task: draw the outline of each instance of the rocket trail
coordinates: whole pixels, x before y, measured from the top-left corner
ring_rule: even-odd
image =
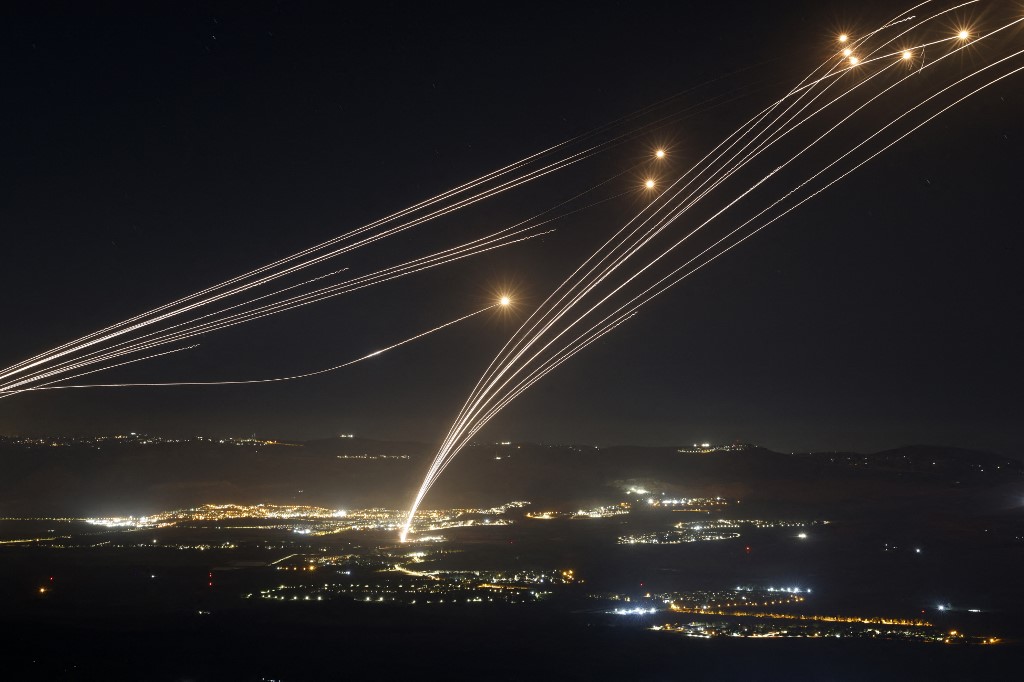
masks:
[[[477,383],[441,445],[413,501],[400,537],[405,540],[420,503],[439,476],[468,442],[501,409],[558,366],[635,315],[640,307],[838,182],[938,116],[982,90],[1023,70],[1018,66],[943,106],[887,142],[880,137],[968,80],[1020,56],[1024,50],[1004,56],[936,90],[833,159],[827,160],[804,180],[778,194],[791,168],[817,163],[807,153],[849,129],[853,120],[862,120],[861,112],[905,89],[905,84],[926,69],[937,71],[947,58],[1024,22],[1021,17],[985,34],[962,30],[955,35],[927,36],[908,45],[897,44],[910,34],[930,28],[939,18],[980,1],[973,0],[940,10],[919,22],[909,13],[930,3],[925,1],[857,40],[850,41],[785,95],[734,132],[657,197],[557,287],[503,347]],[[654,267],[700,232],[727,219],[736,205],[765,200],[766,193],[776,193],[762,207],[747,207],[748,218],[744,219],[671,271],[647,286],[642,280],[655,272]],[[648,254],[661,234],[699,204],[719,199],[723,202],[682,236]],[[897,65],[916,66],[915,59],[925,48],[946,44],[954,46],[942,56],[890,81]],[[741,191],[729,190],[754,163],[772,163],[761,177]],[[818,186],[819,179],[842,162],[864,151],[869,153],[839,175]],[[762,161],[766,154],[788,143],[798,146],[780,162]],[[893,37],[879,41],[875,37],[896,26],[901,30]],[[821,129],[810,133],[809,142],[799,142],[802,131],[816,127]],[[580,332],[577,327],[597,314],[603,316]],[[640,261],[617,279],[612,279],[635,258]],[[862,90],[867,94],[844,111],[843,104],[860,96]],[[838,94],[826,101],[825,94],[841,84]],[[593,296],[580,312],[569,313]],[[629,294],[630,287],[640,287],[639,293]],[[876,80],[883,86],[869,92]],[[614,301],[624,295],[629,297],[624,303]]]
[[[745,124],[732,135],[728,137],[714,150],[698,162],[694,168],[698,168],[714,154],[717,149],[727,142],[732,138],[738,136],[746,129],[748,130],[752,127],[757,125],[787,98],[783,98],[771,106],[746,124]],[[613,245],[616,239],[619,239],[623,231],[625,231],[629,227],[628,223],[620,232],[615,235],[600,249],[586,262],[590,262],[595,257],[599,255],[601,251],[610,245]],[[560,289],[562,288],[569,283],[580,274],[580,270],[581,270],[585,267],[587,263],[584,263],[584,265],[577,269],[577,271],[573,273],[563,286],[558,288]],[[801,85],[811,79],[822,67],[827,65],[831,60],[827,60],[822,66],[820,66],[813,72],[801,82]],[[558,291],[557,289],[541,306],[537,311],[543,310],[547,306]],[[502,359],[502,354],[508,349],[508,345],[499,355],[493,363],[492,361],[492,367],[496,364]],[[869,35],[871,35],[882,30],[888,26],[896,22],[891,22]],[[793,94],[799,91],[799,88],[796,88],[789,93],[786,97],[788,97]],[[711,163],[721,158],[724,152],[718,155]],[[608,258],[612,253],[608,253],[605,257],[601,259],[602,261]],[[735,142],[726,147],[726,152],[730,146],[734,146]],[[680,178],[680,182],[685,176],[690,173],[684,173],[683,178]],[[526,324],[530,323],[534,316],[531,317]],[[628,236],[632,236],[632,234],[635,234],[636,230],[635,230]],[[820,82],[824,78],[819,78],[817,82]],[[927,2],[921,4],[927,4]],[[655,204],[652,202],[652,206]],[[589,272],[593,272],[593,268],[592,270]],[[543,318],[543,314],[541,317]],[[525,329],[525,323],[524,326]]]
[[[12,391],[48,378],[92,364],[263,318],[404,276],[548,234],[552,230],[536,232],[538,228],[629,194],[630,190],[596,200],[542,221],[537,219],[604,186],[634,169],[627,169],[525,220],[474,241],[399,265],[278,301],[265,304],[258,308],[225,314],[342,271],[331,273],[194,318],[88,353],[17,380],[0,383],[0,391]]]
[[[195,334],[208,332],[238,323],[260,319],[264,316],[328,298],[365,286],[353,287],[349,281],[303,294],[287,301],[270,304],[259,310],[250,310],[229,319],[210,320],[226,313],[310,284],[348,269],[339,270],[278,289],[267,294],[251,297],[215,312],[205,314],[185,322],[180,322],[160,330],[132,336],[145,327],[250,289],[283,273],[278,273],[255,282],[248,282],[234,289],[214,295],[156,317],[152,317],[134,325],[117,329],[110,334],[92,339],[79,346],[53,352],[46,358],[8,373],[8,377],[21,374],[21,378],[0,382],[0,391],[20,388],[67,371],[126,353],[153,348],[152,338],[161,334],[164,344],[187,337],[166,335],[168,331],[184,328]],[[634,169],[628,168],[539,213],[531,218],[469,244],[478,246],[487,240],[501,235],[532,221],[535,228],[629,193],[623,192],[540,222],[537,219],[602,187]],[[447,261],[421,261],[419,265],[429,264],[431,267],[492,249],[482,247],[472,254],[448,250],[447,255],[456,256]],[[455,209],[445,207],[427,216],[418,218],[413,224]],[[355,246],[375,241],[388,235],[377,234],[367,238]],[[289,270],[296,271],[323,259],[319,257],[313,261],[301,263]],[[501,246],[529,239],[545,233],[540,233],[509,241]],[[376,273],[378,283],[394,278],[378,276],[391,273]],[[32,364],[46,366],[26,374]],[[110,344],[115,338],[126,335],[130,338]],[[208,320],[201,328],[194,326],[203,319]],[[404,229],[413,223],[406,223],[394,229]],[[465,201],[479,201],[480,197],[471,197]],[[425,268],[421,268],[399,273],[408,274]],[[493,195],[493,189],[484,193],[484,197]],[[369,275],[363,282],[370,280],[375,275]],[[521,234],[525,229],[511,233]],[[552,171],[541,169],[542,174]],[[523,182],[521,178],[512,184]],[[111,350],[119,351],[112,355]]]
[[[0,370],[0,380],[9,379],[8,384],[0,385],[0,390],[9,386],[11,377],[23,375],[28,371],[136,331],[140,329],[229,297],[243,294],[255,288],[399,233],[546,176],[635,138],[639,135],[701,107],[702,103],[623,132],[535,169],[530,166],[557,151],[615,129],[665,105],[688,91],[684,92],[575,137],[383,218],[299,252],[116,324],[112,325]],[[346,241],[361,236],[360,240],[332,248]],[[287,290],[307,284],[307,282],[283,288]],[[387,225],[406,218],[410,219],[397,225]],[[489,186],[509,175],[515,176]],[[471,191],[476,193],[457,198]]]
[[[379,356],[389,351],[430,335],[495,308],[508,304],[499,302],[441,324],[405,339],[341,364],[310,372],[290,376],[245,380],[136,383],[74,384],[45,385],[28,388],[21,391],[39,391],[69,389],[148,387],[198,386],[215,386],[272,383],[292,381],[327,374]],[[65,378],[69,380],[129,363],[120,364],[102,368]],[[188,349],[184,348],[137,359],[140,360],[164,355]]]
[[[486,238],[427,257],[415,260],[333,286],[324,291],[302,295],[192,327],[154,336],[148,334],[140,344],[134,342],[126,347],[115,347],[99,354],[93,355],[81,362],[66,363],[48,371],[36,374],[29,378],[0,385],[1,391],[11,391],[52,376],[124,355],[179,341],[240,324],[378,284],[484,252],[547,234],[543,232],[525,235],[521,234],[534,228],[530,226],[508,234]]]

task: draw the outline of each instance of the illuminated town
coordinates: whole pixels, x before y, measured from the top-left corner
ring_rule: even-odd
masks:
[[[532,512],[527,501],[514,501],[486,508],[421,510],[410,543],[395,542],[402,512],[383,509],[335,510],[311,506],[210,504],[138,517],[106,518],[4,519],[5,527],[46,523],[71,532],[47,537],[3,538],[6,546],[45,546],[51,551],[197,552],[221,555],[209,571],[209,589],[218,589],[222,580],[247,574],[250,588],[234,595],[235,600],[297,603],[350,602],[411,608],[524,608],[534,605],[604,604],[603,612],[656,632],[698,638],[852,638],[947,644],[997,644],[1002,640],[995,634],[944,630],[927,619],[889,615],[819,613],[814,604],[819,593],[807,586],[741,586],[719,590],[603,592],[590,590],[585,573],[574,567],[541,566],[507,569],[466,566],[468,548],[456,535],[436,535],[434,531],[489,533],[536,519],[573,524],[577,519],[612,520],[630,515],[631,503],[623,502],[570,511]],[[680,543],[738,539],[747,529],[778,534],[815,527],[828,531],[826,521],[715,518],[702,521],[674,522],[670,530],[615,537],[607,552],[621,545]],[[670,513],[679,506],[725,509],[723,500],[690,497],[646,506]],[[48,583],[37,587],[37,598],[51,598],[60,584]],[[267,558],[230,560],[233,553]],[[185,532],[189,537],[174,539],[166,535]],[[338,537],[347,538],[338,552]]]
[[[704,642],[735,643],[738,657],[756,641],[807,643],[803,655],[828,656],[837,642],[929,650],[999,652],[1014,647],[1018,636],[1011,613],[988,593],[1013,593],[1014,583],[963,585],[943,575],[946,567],[979,555],[1007,557],[1023,548],[1019,527],[987,517],[972,521],[973,506],[953,511],[973,531],[953,544],[920,521],[906,522],[909,507],[894,507],[877,495],[864,507],[822,502],[794,504],[782,493],[669,475],[651,476],[641,457],[602,465],[619,469],[591,488],[558,485],[555,494],[533,482],[530,461],[571,466],[602,455],[593,448],[481,443],[470,448],[478,466],[498,467],[504,478],[476,504],[422,506],[402,540],[407,511],[390,504],[373,504],[374,494],[387,491],[389,475],[419,462],[416,448],[343,437],[317,444],[284,444],[271,439],[168,439],[130,434],[124,437],[69,439],[9,439],[5,446],[25,457],[82,457],[81,452],[152,452],[166,447],[196,450],[243,463],[270,449],[275,462],[317,461],[326,472],[339,471],[353,480],[332,483],[328,495],[317,491],[312,475],[263,502],[221,499],[132,513],[128,503],[105,506],[130,513],[86,515],[6,514],[0,521],[0,558],[10,566],[11,607],[28,619],[48,613],[108,615],[114,624],[139,618],[158,623],[171,618],[186,632],[316,632],[317,623],[346,628],[346,638],[368,636],[406,622],[460,630],[463,640],[501,641],[531,633],[553,643],[601,637],[608,645],[672,650]],[[729,462],[728,458],[765,456],[749,449],[687,454],[668,449],[652,455],[674,464]],[[887,577],[864,594],[861,576],[869,573]],[[876,466],[828,462],[838,473]],[[379,487],[366,489],[363,474],[383,473]],[[938,479],[940,486],[954,485],[960,470]],[[1002,476],[1014,486],[1019,476],[1013,468]],[[552,478],[571,481],[571,468]],[[341,500],[368,500],[370,504],[336,504]],[[1013,563],[989,561],[996,571]]]
[[[636,623],[653,631],[696,637],[777,638],[865,638],[964,644],[996,644],[1002,640],[993,633],[948,632],[925,618],[893,615],[820,613],[814,606],[819,592],[808,586],[740,586],[729,589],[613,592],[590,590],[585,569],[547,564],[502,568],[466,565],[475,551],[460,537],[467,532],[492,534],[538,520],[573,525],[584,519],[607,524],[641,513],[642,524],[663,523],[664,529],[616,536],[614,525],[605,527],[605,553],[627,545],[667,545],[737,540],[752,532],[801,542],[830,531],[828,520],[737,518],[721,516],[730,506],[722,497],[648,498],[648,489],[629,489],[626,494],[643,500],[637,509],[627,500],[587,508],[533,511],[529,501],[518,500],[483,508],[422,509],[417,515],[413,532],[405,543],[396,541],[403,512],[389,509],[334,509],[305,505],[255,504],[210,504],[135,517],[77,518],[8,518],[0,520],[10,532],[22,527],[52,526],[44,536],[2,537],[4,547],[35,547],[49,552],[116,551],[162,555],[169,551],[219,555],[209,571],[209,588],[217,588],[224,576],[249,576],[244,582],[252,587],[233,598],[274,602],[323,602],[346,601],[413,608],[525,606],[541,603],[561,604],[582,603],[605,604],[604,614],[641,619]],[[712,518],[675,522],[674,512],[699,509]],[[47,583],[37,588],[37,596],[50,597],[58,587]],[[669,616],[684,616],[698,620],[665,620]]]

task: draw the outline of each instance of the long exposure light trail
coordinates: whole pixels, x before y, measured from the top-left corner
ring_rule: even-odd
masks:
[[[452,206],[439,209],[419,218],[395,226],[351,244],[334,250],[285,269],[186,305],[114,330],[109,333],[78,344],[73,347],[50,353],[42,359],[0,373],[0,380],[81,349],[95,345],[200,307],[246,291],[271,281],[361,247],[458,210],[564,168],[579,161],[590,149],[569,158],[530,172],[526,176],[509,181],[497,187],[459,201]],[[360,228],[346,236],[362,233],[369,228]]]
[[[431,213],[344,247],[250,282],[245,280],[322,250],[381,225],[414,214],[417,210],[428,207],[485,184],[489,181],[525,167],[532,161],[571,143],[593,137],[603,131],[628,122],[676,98],[686,90],[649,107],[542,151],[436,196],[315,246],[184,298],[63,345],[50,352],[13,365],[0,373],[0,378],[21,374],[33,367],[102,343],[113,337],[128,334],[143,326],[154,324],[168,317],[179,315],[192,309],[250,289],[389,235],[464,206],[563,167],[587,155],[634,137],[642,130],[651,128],[677,117],[679,113],[669,115],[569,156],[559,161],[528,172],[523,176],[436,210]],[[313,280],[287,287],[275,293],[300,287]],[[223,291],[227,286],[245,281],[234,289]],[[8,383],[0,386],[0,390],[15,387]],[[221,292],[203,299],[203,295],[215,291]],[[701,103],[680,112],[700,108]],[[195,301],[183,307],[178,304]],[[17,382],[19,386],[29,382]]]
[[[136,344],[95,355],[82,362],[67,363],[49,371],[36,374],[30,378],[0,385],[0,391],[12,392],[32,382],[40,381],[64,372],[76,370],[88,365],[168,343],[172,343],[282,312],[395,279],[480,253],[541,236],[548,233],[543,232],[524,235],[521,233],[534,229],[530,226],[508,234],[486,238],[427,257],[422,258],[354,279],[322,290],[266,305],[260,308],[211,321],[198,326],[148,338],[141,344]]]
[[[630,253],[628,253],[624,256],[613,260],[611,265],[607,267],[599,277],[597,281],[598,283],[606,277],[608,272],[612,269],[616,268],[624,262],[626,258],[627,258],[638,250],[639,246],[641,246],[649,240],[648,238],[647,240],[643,241],[638,245],[633,248]],[[572,305],[588,292],[594,285],[592,284],[591,286],[583,289],[569,304],[565,306],[565,310]],[[555,321],[556,323],[559,316],[554,316],[556,317],[550,321],[541,331],[541,334],[548,329]],[[764,114],[765,116],[778,106],[779,102],[775,103],[777,104],[771,106]],[[463,418],[463,422],[467,421],[466,420],[475,416],[471,410],[467,416]],[[524,351],[525,353],[525,348],[523,348],[516,357],[512,358],[513,361],[517,359]],[[614,248],[613,250],[607,254],[606,258],[614,255]],[[453,427],[453,432],[462,425],[457,423],[455,427]],[[777,122],[785,112],[775,119]],[[449,444],[447,443],[441,447],[443,449]],[[531,343],[527,343],[526,346],[528,347]],[[497,378],[500,378],[500,372]],[[492,363],[493,367],[496,363]],[[730,147],[736,143],[734,142]],[[717,157],[720,158],[721,154]],[[790,105],[790,109],[791,107],[794,105]],[[741,139],[740,137],[736,140]],[[636,231],[634,229],[634,234]],[[728,151],[728,148],[725,150]],[[593,269],[590,271],[593,272]],[[819,81],[821,80],[823,79],[819,79]],[[763,115],[761,118],[763,119]],[[757,120],[759,119],[755,119],[755,121]],[[749,142],[748,144],[747,146],[749,146]],[[547,345],[551,345],[550,343]],[[491,388],[493,388],[493,384],[492,386]],[[472,401],[472,395],[471,398]],[[734,157],[735,159],[735,154]],[[699,177],[699,172],[698,175]],[[681,210],[680,213],[681,215]],[[479,389],[479,384],[478,387]]]
[[[0,392],[9,391],[8,396],[17,392],[20,387],[92,364],[237,325],[313,303],[485,252],[545,235],[551,231],[528,233],[538,228],[629,194],[631,190],[596,200],[542,221],[537,219],[596,190],[633,169],[627,169],[528,219],[466,244],[350,280],[228,316],[222,314],[280,294],[284,291],[316,281],[323,276],[262,296],[153,332],[90,353],[19,380],[0,384]],[[195,323],[208,318],[215,318],[200,325]]]
[[[671,101],[687,91],[683,91],[658,103],[537,153],[460,186],[310,248],[244,274],[62,345],[46,353],[27,359],[0,371],[0,379],[9,379],[68,355],[72,355],[115,338],[228,297],[244,293],[254,288],[398,233],[563,169],[584,159],[633,139],[646,130],[656,129],[671,120],[707,104],[700,103],[625,132],[537,169],[533,169],[493,187],[488,187],[474,194],[400,224],[306,260],[301,259],[396,220],[412,215],[417,211],[445,201],[510,173],[524,169],[532,162],[556,150],[587,139],[626,123]],[[287,290],[306,285],[308,281],[282,289]],[[299,262],[281,270],[274,270],[295,261]],[[9,382],[0,386],[0,390],[13,387]],[[253,281],[245,281],[259,275],[265,275]],[[41,377],[32,374],[33,381]]]
[[[891,83],[843,113],[781,164],[776,165],[752,185],[731,197],[695,228],[616,284],[608,278],[691,208],[764,153],[826,111],[907,59],[906,55],[921,53],[928,47],[955,41],[948,35],[936,40],[924,39],[891,54],[876,55],[902,37],[950,12],[978,2],[974,0],[941,10],[859,57],[855,72],[844,54],[821,78],[810,77],[726,139],[731,141],[723,148],[721,144],[640,213],[640,221],[623,237],[632,220],[558,287],[512,337],[478,381],[438,451],[413,502],[401,537],[405,538],[416,510],[433,483],[471,437],[508,403],[549,372],[590,343],[636,314],[639,307],[855,171],[925,124],[994,83],[1019,72],[1019,68],[1003,74],[941,108],[836,177],[729,245],[728,240],[793,197],[822,175],[927,104],[968,79],[1020,55],[1018,51],[971,72],[948,86],[941,87],[796,185],[691,258],[575,337],[566,337],[573,328],[606,305],[680,245],[761,188],[780,182],[785,168],[806,156],[808,151],[846,125],[861,112],[926,69],[934,70],[952,55],[1019,24],[1020,18],[988,33],[972,32],[969,40],[958,34],[956,47]],[[846,74],[860,74],[877,62],[883,67],[866,75],[829,102],[808,114],[808,108],[840,79],[832,78],[838,68]],[[602,286],[611,287],[583,312],[563,324],[570,311]],[[674,201],[700,177],[707,176],[679,204]],[[913,20],[904,14],[882,26]],[[855,50],[867,47],[866,41],[848,43]],[[800,108],[795,108],[805,94],[815,92]],[[676,186],[689,174],[691,180],[681,187]]]
[[[163,305],[151,310],[64,344],[44,353],[32,357],[10,366],[0,374],[0,379],[23,367],[32,366],[33,362],[50,356],[55,353],[123,326],[226,287],[329,247],[351,237],[440,202],[483,184],[492,179],[523,167],[533,160],[588,136],[592,133],[585,133],[580,136],[562,142],[477,178],[377,220],[294,254],[247,272],[221,283]]]
[[[496,406],[468,433],[467,441],[494,415],[537,380],[590,343],[636,314],[640,306],[656,297],[748,239],[763,229],[841,180],[937,117],[978,92],[1020,71],[1024,71],[1024,67],[1019,67],[990,81],[945,107],[853,167],[789,208],[680,276],[672,279],[677,274],[768,210],[764,211],[735,229],[648,289],[635,297],[571,342],[572,352],[548,361],[529,375],[500,403]],[[1024,54],[1024,49],[984,68],[988,68],[1016,56]],[[863,142],[861,146],[895,123],[894,120]],[[804,185],[828,169],[824,169],[800,185]],[[957,84],[977,74],[976,72],[960,80]],[[450,456],[441,470],[452,460]],[[829,168],[839,162],[838,158]],[[921,102],[915,109],[926,102]]]
[[[713,150],[694,166],[694,169],[700,168],[719,148],[727,142],[734,137],[737,137],[737,140],[742,138],[738,137],[745,129],[748,130],[755,126],[759,123],[766,117],[786,99],[784,97],[783,100],[780,100],[774,104],[769,107],[760,114],[743,126],[733,134],[726,138],[726,140]],[[600,255],[601,251],[610,245],[613,247],[605,254],[604,258],[600,259],[598,262],[599,265],[603,260],[606,260],[611,257],[614,253],[615,247],[615,241],[621,234],[630,225],[628,224],[618,233],[614,236],[600,249],[595,254],[595,256]],[[581,282],[584,280],[578,277],[580,270],[588,263],[584,263],[584,265],[577,269],[563,285],[563,287],[558,287],[561,289],[567,284],[574,281]],[[736,142],[735,141],[729,145],[714,159],[709,163],[713,163],[722,157],[727,150],[732,146],[734,146]],[[801,82],[804,83],[813,77],[815,73],[828,64],[827,60],[823,65],[819,67]],[[508,345],[507,345],[492,364],[492,368],[496,364],[502,360],[502,356],[508,349]],[[543,310],[550,301],[558,291],[557,289],[544,303],[538,310]],[[891,23],[884,26],[873,33],[876,33],[886,28],[896,22],[889,22]],[[787,97],[793,94],[799,90],[796,88],[786,95]],[[629,236],[631,237],[640,228],[636,228]],[[688,172],[684,174],[680,181],[688,175],[690,174],[689,170]],[[527,323],[528,324],[536,315],[531,316],[531,320],[528,320]],[[551,310],[555,306],[549,306],[547,310]],[[564,295],[558,302],[560,303],[564,299]],[[591,257],[587,262],[593,259],[595,257]],[[593,267],[591,270],[588,275],[593,272]],[[818,81],[819,82],[824,78],[819,78]],[[571,291],[573,287],[569,287],[569,291]],[[540,319],[543,319],[543,314]],[[928,3],[922,3],[923,5]],[[539,323],[539,319],[538,321],[535,323]],[[697,175],[699,176],[699,172]],[[623,244],[626,242],[622,242]]]
[[[476,428],[475,428],[471,431],[474,432],[478,429]]]
[[[200,386],[211,386],[272,383],[291,381],[327,374],[379,356],[389,351],[425,337],[498,307],[509,305],[507,299],[446,322],[407,338],[341,364],[313,371],[295,375],[280,377],[244,380],[163,382],[84,384],[71,385],[67,384],[38,386],[24,389],[26,391],[96,388],[161,387]],[[99,369],[65,378],[69,380],[97,372],[114,368],[105,367]],[[187,349],[178,349],[152,356],[165,355]]]

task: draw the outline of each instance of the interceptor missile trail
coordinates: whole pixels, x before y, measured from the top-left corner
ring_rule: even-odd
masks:
[[[50,371],[34,375],[31,379],[12,382],[0,385],[0,391],[12,392],[34,382],[100,362],[161,345],[177,342],[203,334],[240,324],[353,291],[441,265],[485,251],[541,236],[549,232],[541,232],[523,236],[522,232],[533,229],[532,225],[496,238],[490,237],[428,257],[412,261],[329,287],[326,292],[320,291],[302,295],[185,329],[170,331],[158,336],[144,336],[142,342],[123,348],[114,347],[107,352],[89,357],[86,361],[64,364]]]
[[[97,338],[93,338],[75,345],[72,349],[77,350],[98,344],[129,332],[245,291],[374,242],[441,216],[445,215],[566,167],[585,157],[591,150],[586,150],[567,159],[530,172],[526,176],[505,182],[499,186],[458,201],[454,205],[433,211],[425,216],[405,222],[351,244],[335,249],[293,266],[205,298],[180,308],[175,308],[152,317],[153,311],[116,325],[117,329]],[[28,361],[0,373],[1,380],[48,361],[64,356],[73,351],[63,347],[38,360]],[[370,228],[364,227],[338,238],[338,240],[360,234]],[[141,318],[146,318],[127,327],[122,326]],[[176,303],[156,310],[164,310]],[[218,285],[215,289],[222,289],[224,285]],[[241,278],[250,277],[248,273]]]
[[[259,310],[249,310],[229,318],[210,320],[226,313],[307,285],[348,269],[343,269],[284,287],[270,293],[247,299],[223,309],[137,336],[130,336],[145,327],[250,289],[283,274],[279,272],[254,282],[248,282],[231,290],[213,295],[127,327],[123,325],[108,335],[94,338],[76,347],[59,349],[43,360],[27,364],[9,373],[7,382],[0,381],[0,391],[17,389],[70,370],[79,369],[83,366],[138,351],[147,350],[161,343],[169,343],[189,336],[167,335],[167,331],[185,328],[194,335],[261,318],[265,316],[324,299],[359,288],[364,288],[368,280],[376,277],[375,283],[389,280],[394,271],[377,273],[367,276],[357,288],[350,282],[329,286],[288,299],[267,305]],[[604,186],[632,170],[628,168],[523,221],[469,244],[479,247],[474,253],[450,251],[443,252],[450,260],[424,260],[410,265],[434,267],[466,256],[491,250],[485,240],[499,237],[504,234],[505,238],[524,233],[529,227],[505,234],[532,221],[531,227],[536,228],[629,193],[624,192],[592,202],[586,206],[578,207],[560,215],[538,222],[539,218]],[[420,217],[411,223],[400,224],[397,229],[404,229],[410,225],[453,210],[453,207],[444,207],[425,217]],[[387,236],[377,233],[354,245],[346,245],[346,250]],[[533,238],[545,233],[537,233],[496,245],[502,246]],[[296,271],[322,259],[318,257],[311,261],[301,262],[289,270]],[[127,334],[130,338],[108,345],[111,340]],[[425,267],[399,272],[404,275],[420,271]],[[26,375],[25,373],[33,364],[41,366]],[[199,327],[191,326],[204,319],[209,320]],[[161,335],[158,343],[153,342],[153,337]],[[10,378],[10,374],[22,376],[16,379]],[[466,201],[480,200],[477,196]],[[112,348],[118,351],[111,355]]]
[[[721,106],[732,100],[716,96],[626,131],[538,169],[529,169],[529,164],[562,147],[594,137],[607,130],[615,129],[663,106],[696,89],[726,77],[722,76],[678,93],[636,112],[420,203],[316,246],[137,316],[87,335],[0,371],[0,391],[18,389],[48,378],[89,365],[153,348],[160,343],[151,338],[172,329],[188,328],[201,332],[189,326],[200,320],[213,318],[227,310],[238,309],[332,276],[348,269],[342,269],[279,288],[275,291],[236,303],[216,313],[208,313],[186,322],[179,322],[161,330],[133,336],[145,328],[229,297],[247,295],[249,291],[380,239],[472,204],[636,138],[641,133],[658,129],[685,115]],[[364,232],[409,217],[407,222],[334,249],[327,253],[317,253]],[[612,177],[538,215],[542,215],[605,184],[617,176]],[[486,184],[513,172],[520,174],[495,187]],[[456,195],[476,189],[478,193],[455,201]],[[427,214],[416,215],[417,210],[424,210],[436,204],[443,204]],[[306,301],[324,300],[314,298],[316,292],[307,292]],[[203,332],[232,325],[203,327]],[[263,315],[250,314],[246,320],[260,319]],[[664,150],[659,150],[654,157],[664,159]],[[163,342],[172,342],[176,338],[164,335]],[[276,311],[288,310],[279,306]],[[743,92],[749,95],[750,87]]]
[[[931,29],[937,19],[980,0],[969,0],[917,21],[908,12],[931,3],[925,2],[860,38],[844,37],[845,49],[819,67],[787,94],[745,124],[666,189],[564,281],[519,328],[478,381],[440,447],[414,499],[400,538],[407,538],[417,509],[434,482],[475,434],[506,405],[563,362],[635,315],[640,307],[846,177],[930,121],[986,88],[1023,70],[1014,67],[963,95],[955,93],[964,83],[1022,56],[1024,50],[1012,52],[945,85],[925,85],[935,90],[909,108],[899,99],[897,116],[838,155],[818,161],[807,153],[852,128],[851,121],[862,121],[861,111],[875,107],[926,69],[936,72],[961,50],[991,39],[1024,21],[1021,17],[989,32],[961,29],[959,33],[928,36],[909,45],[909,34]],[[698,234],[728,219],[734,226],[667,274],[648,286],[643,280],[656,275],[652,268]],[[654,240],[698,204],[722,201],[681,237],[659,247]],[[951,45],[949,52],[914,71],[903,70],[891,81],[892,69],[930,46]],[[756,182],[737,192],[729,190],[755,162],[769,163]],[[801,164],[810,165],[810,176],[792,186],[786,176]],[[888,40],[875,38],[896,24],[910,25]],[[738,225],[728,217],[741,202],[749,206]],[[785,153],[781,161],[762,161],[767,152]],[[822,96],[842,82],[841,91],[826,102]],[[634,259],[643,259],[623,273],[617,272]],[[783,144],[797,145],[794,153],[784,151]],[[629,287],[640,287],[639,293],[630,294]],[[834,168],[841,172],[828,179]],[[629,296],[622,304],[614,299]]]
[[[400,347],[498,307],[504,307],[511,304],[509,297],[504,296],[498,302],[481,309],[446,322],[405,339],[341,364],[305,373],[289,376],[246,380],[198,381],[135,383],[75,384],[42,385],[24,389],[16,392],[57,390],[64,389],[109,388],[194,386],[214,386],[271,383],[291,381],[327,374],[376,357],[396,348]],[[102,368],[65,378],[65,381],[126,364],[121,364]],[[155,357],[188,349],[184,348],[147,357]]]
[[[0,389],[10,388],[12,377],[25,377],[26,372],[134,332],[140,329],[229,297],[243,294],[255,288],[448,214],[551,174],[635,138],[707,103],[698,104],[626,131],[536,168],[530,167],[555,152],[617,128],[665,105],[688,91],[684,91],[651,106],[563,142],[400,211],[292,255],[85,336],[0,370],[0,380],[9,380]],[[357,241],[342,244],[357,237]]]
[[[629,194],[630,190],[599,199],[544,220],[537,220],[553,211],[586,195],[632,170],[627,169],[521,222],[465,244],[349,280],[245,310],[239,309],[297,287],[312,283],[326,276],[319,277],[229,306],[223,309],[110,345],[49,367],[44,371],[37,371],[27,377],[0,383],[0,391],[8,391],[11,396],[19,389],[49,378],[90,365],[252,321],[355,291],[387,281],[548,234],[551,230],[536,232],[538,228]]]

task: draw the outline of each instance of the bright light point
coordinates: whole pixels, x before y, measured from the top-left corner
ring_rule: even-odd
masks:
[[[797,537],[800,539],[805,539],[808,537],[807,534],[808,533],[800,532]]]
[[[969,32],[965,30],[961,30],[958,34],[958,38],[962,40],[964,40],[968,38],[970,34],[969,33]]]
[[[650,189],[654,188],[655,184],[654,180],[652,179],[648,179],[645,183],[645,188]]]
[[[849,62],[850,60],[851,65],[857,65],[859,61],[858,57],[854,56],[851,56]]]
[[[666,153],[663,149],[659,149],[655,152],[655,156],[660,159],[665,157]]]
[[[844,50],[843,51],[843,55],[847,57],[851,56],[852,54],[852,50],[848,48]]]
[[[848,35],[846,34],[842,34],[838,37],[838,41],[841,43],[845,43],[848,39]]]
[[[501,306],[507,306],[509,305],[511,301],[509,297],[507,296],[502,296],[499,302]]]
[[[902,54],[902,58],[905,60],[910,60],[913,56],[911,52],[909,51],[904,51]]]

